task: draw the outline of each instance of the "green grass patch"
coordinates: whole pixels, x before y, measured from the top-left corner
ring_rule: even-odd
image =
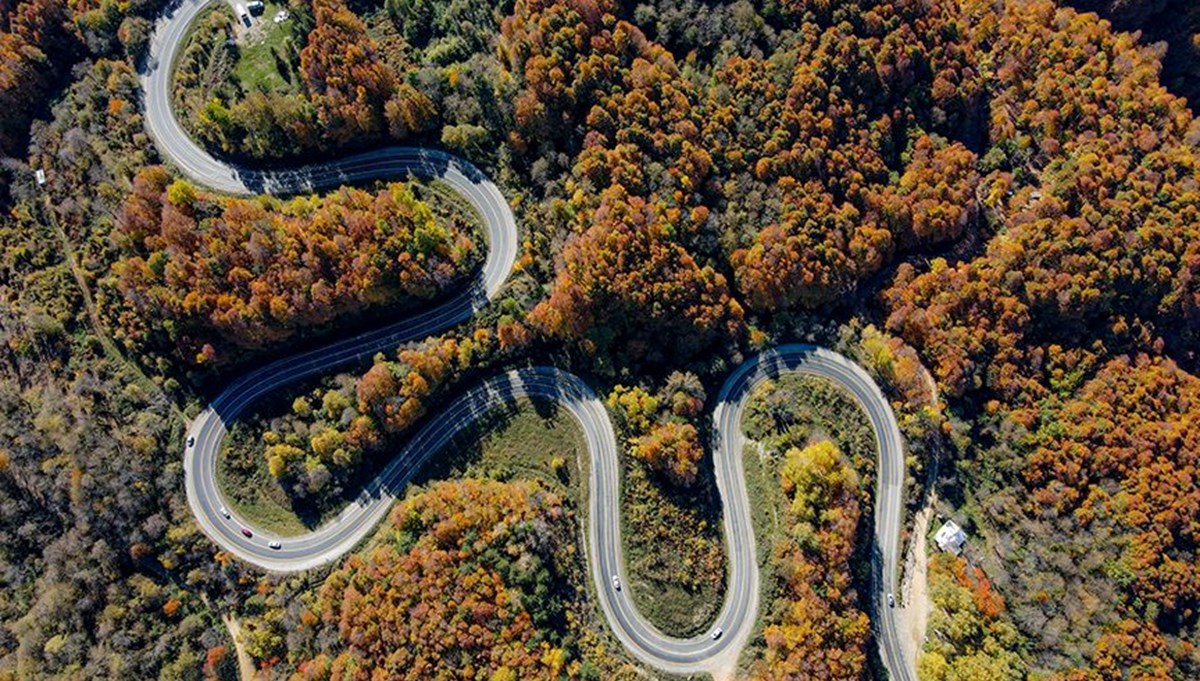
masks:
[[[412,482],[418,484],[449,478],[488,478],[500,480],[523,479],[541,481],[547,488],[565,495],[575,508],[582,508],[585,494],[584,478],[587,462],[587,451],[582,432],[572,416],[550,401],[521,399],[515,403],[494,410],[471,427],[458,434],[442,451],[434,455]]]
[[[233,69],[233,74],[245,92],[257,91],[290,93],[299,91],[299,76],[295,68],[298,53],[292,37],[292,16],[278,24],[273,21],[279,11],[286,10],[286,5],[266,1],[264,14],[254,19],[254,27],[244,30],[238,44],[238,59]]]

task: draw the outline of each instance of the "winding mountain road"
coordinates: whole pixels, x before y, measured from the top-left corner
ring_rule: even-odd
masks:
[[[643,619],[626,593],[614,587],[612,577],[623,574],[618,447],[604,403],[579,377],[553,368],[521,369],[492,378],[467,391],[411,439],[348,507],[321,528],[298,537],[277,537],[257,529],[247,538],[241,531],[254,525],[232,513],[227,519],[216,477],[218,455],[228,425],[256,400],[287,385],[357,363],[404,342],[424,338],[464,322],[501,289],[515,263],[519,236],[511,209],[498,188],[469,163],[441,151],[392,147],[290,170],[255,170],[218,160],[192,141],[176,119],[170,101],[172,66],[192,22],[213,0],[182,0],[157,21],[143,78],[146,124],[162,156],[194,182],[228,194],[303,193],[356,181],[414,176],[439,179],[470,202],[482,220],[490,249],[482,270],[465,290],[424,312],[385,327],[263,365],[232,382],[191,424],[184,458],[188,503],[202,530],[226,552],[264,569],[282,572],[304,570],[333,561],[355,547],[378,524],[420,466],[459,433],[491,410],[525,396],[551,400],[572,415],[583,431],[589,455],[588,559],[600,604],[615,635],[634,656],[653,667],[676,673],[709,672],[720,678],[731,677],[756,623],[760,587],[755,540],[743,469],[741,420],[750,392],[763,381],[789,371],[818,375],[841,385],[861,403],[875,431],[879,452],[875,516],[873,619],[883,661],[893,679],[915,680],[911,664],[903,658],[895,612],[885,605],[886,595],[895,591],[904,474],[902,441],[890,406],[870,377],[857,365],[838,354],[812,346],[786,345],[748,360],[730,375],[718,398],[713,417],[715,476],[724,507],[723,520],[729,563],[726,599],[714,624],[724,635],[674,639]]]

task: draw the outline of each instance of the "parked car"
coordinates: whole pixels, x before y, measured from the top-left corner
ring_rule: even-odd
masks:
[[[887,603],[889,607],[894,608],[895,604],[894,595],[891,593],[887,593]]]
[[[273,550],[279,550],[282,548],[282,544],[279,540],[274,540],[269,543],[269,547]]]
[[[613,588],[617,591],[621,591],[621,582],[619,576],[613,574],[612,579]]]
[[[254,537],[253,536],[253,534],[251,530],[247,528],[242,528],[241,530],[241,534],[248,538]]]
[[[189,449],[195,445],[195,437],[190,435],[187,439],[186,444]]]
[[[219,513],[226,519],[230,519],[231,515],[230,511],[226,507],[222,506],[219,509]]]

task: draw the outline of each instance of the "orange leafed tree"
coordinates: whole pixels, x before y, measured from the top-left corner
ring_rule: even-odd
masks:
[[[700,444],[696,428],[690,424],[667,421],[653,427],[648,434],[633,441],[633,455],[647,464],[653,469],[667,476],[672,482],[685,486],[691,486],[697,480],[699,460],[703,458],[704,450]]]

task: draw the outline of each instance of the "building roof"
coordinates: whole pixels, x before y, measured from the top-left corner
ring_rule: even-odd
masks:
[[[950,551],[956,554],[960,551],[967,538],[966,534],[959,525],[952,520],[948,520],[939,528],[934,537],[935,542],[942,551]]]

